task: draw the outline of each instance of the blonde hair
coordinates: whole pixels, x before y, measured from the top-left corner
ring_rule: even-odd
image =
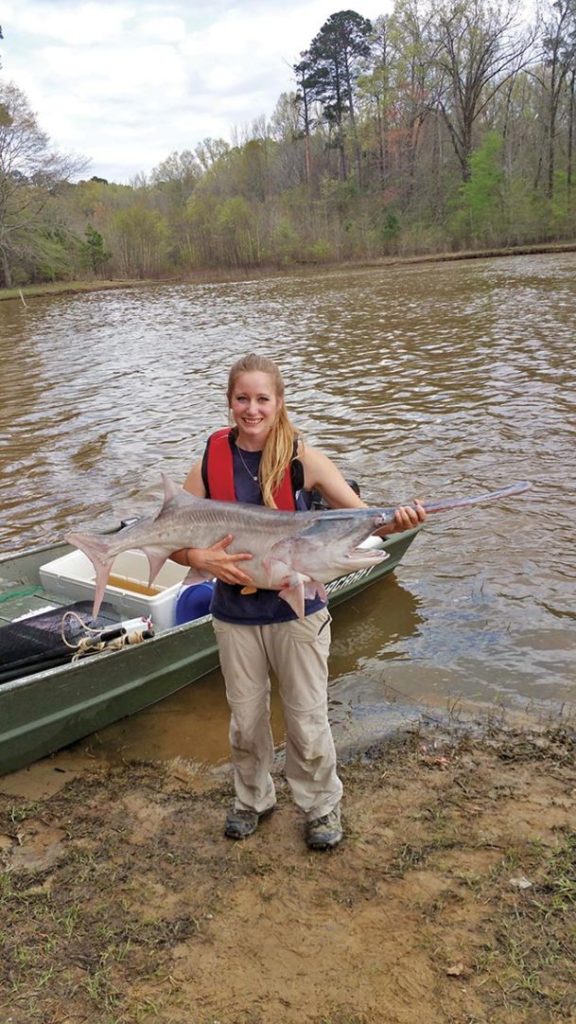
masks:
[[[264,505],[277,509],[273,496],[292,460],[294,451],[294,442],[299,435],[297,430],[290,421],[284,400],[284,384],[279,368],[273,360],[255,353],[249,353],[237,360],[231,367],[228,379],[227,396],[229,407],[237,378],[245,373],[260,372],[270,376],[276,396],[282,400],[281,404],[263,450],[259,471],[259,479]]]

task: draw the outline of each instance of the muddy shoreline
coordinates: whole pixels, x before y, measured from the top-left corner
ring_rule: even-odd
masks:
[[[336,852],[312,855],[303,844],[302,819],[290,800],[278,760],[279,811],[248,842],[232,843],[223,837],[221,824],[232,793],[229,765],[211,769],[191,762],[106,764],[58,758],[49,788],[50,760],[42,763],[44,794],[24,799],[18,792],[18,774],[0,779],[0,899],[2,907],[0,986],[3,1024],[86,1022],[104,1024],[412,1024],[552,1024],[576,1019],[576,835],[574,820],[576,732],[567,723],[543,729],[480,725],[449,729],[420,724],[344,763],[346,840]]]

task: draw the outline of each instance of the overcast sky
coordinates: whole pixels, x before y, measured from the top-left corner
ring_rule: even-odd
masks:
[[[295,88],[291,68],[330,14],[349,8],[370,19],[392,10],[392,0],[361,0],[353,5],[332,0],[97,0],[3,0],[0,5],[2,80],[14,82],[24,93],[42,128],[61,152],[85,156],[91,161],[85,176],[95,175],[126,184],[139,172],[147,174],[172,152],[192,148],[205,137],[233,139],[234,128],[241,129],[263,114],[269,119],[281,93]]]

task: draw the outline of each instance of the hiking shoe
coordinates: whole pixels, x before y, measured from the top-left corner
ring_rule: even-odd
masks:
[[[227,813],[224,832],[226,837],[232,839],[242,839],[247,838],[253,834],[257,829],[260,821],[270,815],[276,809],[276,805],[274,805],[260,813],[250,809],[232,809]]]
[[[343,840],[343,832],[341,824],[340,808],[338,804],[334,809],[324,816],[306,822],[305,835],[307,845],[310,849],[317,850],[324,850],[336,847]]]

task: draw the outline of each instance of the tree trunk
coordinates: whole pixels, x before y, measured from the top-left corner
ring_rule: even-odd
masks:
[[[11,270],[6,251],[3,247],[0,251],[0,265],[1,265],[5,288],[12,288],[12,277]]]
[[[550,95],[550,111],[548,127],[547,179],[547,184],[546,191],[548,199],[552,202],[554,191],[555,163],[556,121],[559,95],[556,86],[556,81],[555,68],[553,65]]]
[[[573,165],[574,124],[575,120],[575,99],[576,69],[572,71],[570,83],[569,120],[568,131],[567,162],[567,202],[568,210],[571,211],[572,205],[572,187]]]
[[[378,145],[378,153],[379,175],[381,187],[384,188],[386,182],[387,172],[387,157],[386,134],[386,128],[384,115],[381,106],[379,97],[376,97],[377,121]]]

